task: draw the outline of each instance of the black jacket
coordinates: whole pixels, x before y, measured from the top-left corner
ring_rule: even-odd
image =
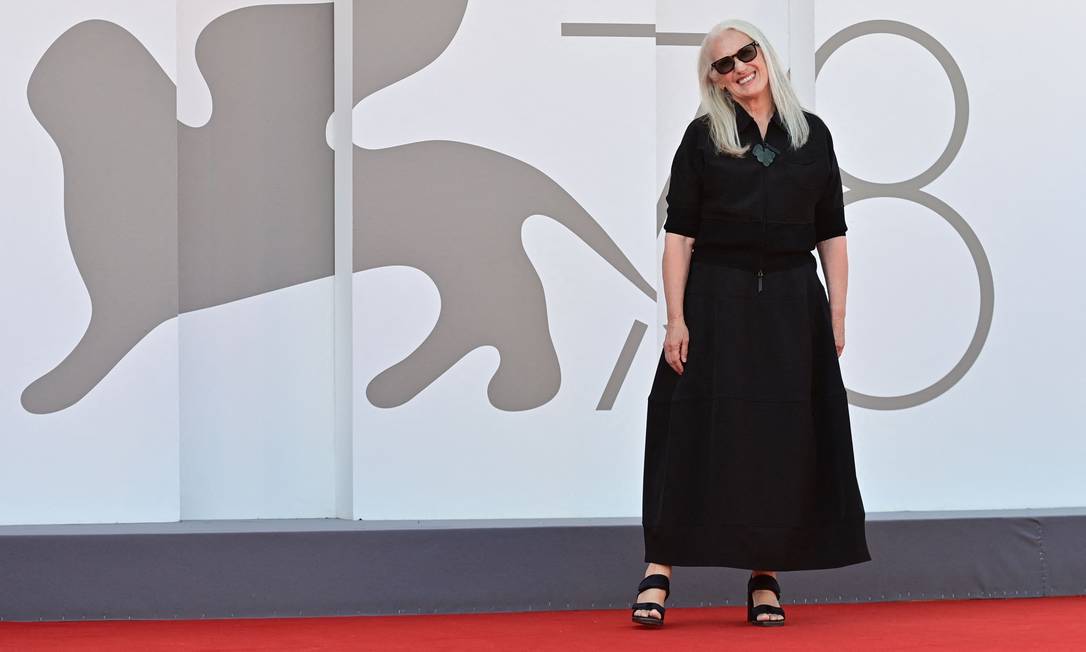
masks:
[[[810,261],[816,242],[846,234],[841,178],[829,130],[817,115],[804,111],[810,127],[810,138],[800,150],[793,150],[778,113],[771,119],[764,142],[756,123],[739,104],[735,105],[740,142],[752,147],[741,159],[716,153],[709,135],[708,115],[699,116],[689,123],[672,162],[664,231],[695,237],[692,260],[723,263],[756,271],[784,268]]]

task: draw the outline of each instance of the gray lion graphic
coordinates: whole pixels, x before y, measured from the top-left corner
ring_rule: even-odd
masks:
[[[65,222],[71,251],[92,300],[92,315],[86,331],[71,353],[23,390],[22,405],[31,413],[51,413],[78,403],[152,328],[178,315],[333,275],[333,155],[325,136],[333,105],[332,4],[250,6],[221,16],[203,30],[196,44],[196,60],[213,96],[210,122],[195,128],[176,122],[176,87],[138,40],[116,24],[92,19],[68,29],[43,53],[26,89],[32,111],[57,146],[63,161]],[[562,378],[551,338],[543,287],[521,244],[521,225],[530,215],[545,215],[561,223],[653,302],[656,292],[591,215],[554,181],[531,165],[489,149],[451,141],[426,141],[379,149],[354,148],[354,272],[396,264],[416,267],[434,280],[442,299],[438,322],[418,349],[368,382],[365,395],[375,406],[392,407],[409,401],[475,347],[493,345],[502,359],[487,389],[490,403],[501,410],[525,410],[543,405],[557,393]],[[354,6],[354,103],[430,64],[449,46],[463,18],[467,1],[359,0]]]

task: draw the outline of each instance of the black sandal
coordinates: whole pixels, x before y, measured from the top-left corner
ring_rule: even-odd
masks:
[[[632,605],[632,620],[641,624],[655,626],[662,626],[665,613],[665,607],[655,602],[636,602],[636,595],[635,601]],[[667,575],[656,573],[647,576],[642,579],[638,587],[637,595],[648,589],[656,588],[665,590],[665,601],[670,593],[670,581]],[[659,618],[651,616],[640,616],[635,613],[639,610],[651,610],[656,609],[660,614]]]
[[[765,574],[752,575],[748,580],[747,591],[747,619],[751,624],[759,626],[777,626],[785,624],[784,612],[783,608],[769,604],[753,605],[753,591],[758,590],[772,590],[779,602],[781,593],[780,585],[773,576]],[[781,615],[781,620],[769,619],[759,620],[757,616],[764,613]]]

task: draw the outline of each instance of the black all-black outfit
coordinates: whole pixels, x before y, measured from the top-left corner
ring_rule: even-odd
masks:
[[[805,111],[811,135],[803,147],[794,151],[779,115],[775,113],[763,138],[756,122],[736,103],[740,141],[753,147],[741,159],[715,152],[706,114],[692,120],[673,158],[664,230],[696,238],[683,300],[689,339],[684,374],[676,373],[661,355],[648,401],[643,491],[644,561],[675,565],[716,566],[780,571],[839,567],[870,560],[865,534],[865,513],[856,478],[848,404],[834,341],[827,293],[816,271],[815,243],[846,234],[841,179],[829,129],[819,117]]]

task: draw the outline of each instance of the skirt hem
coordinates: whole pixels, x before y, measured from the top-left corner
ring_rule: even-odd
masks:
[[[867,546],[863,519],[804,526],[775,525],[723,524],[711,526],[682,526],[654,527],[644,526],[645,562],[682,566],[715,566],[778,571],[830,569],[871,561],[871,555]]]

